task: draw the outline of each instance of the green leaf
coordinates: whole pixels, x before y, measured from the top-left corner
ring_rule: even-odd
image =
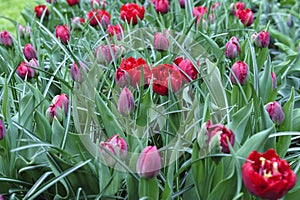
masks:
[[[148,117],[149,111],[150,108],[152,103],[151,100],[150,90],[149,89],[143,97],[142,96],[140,103],[139,101],[139,105],[137,115],[136,121],[137,125],[142,126],[146,126],[147,124]]]

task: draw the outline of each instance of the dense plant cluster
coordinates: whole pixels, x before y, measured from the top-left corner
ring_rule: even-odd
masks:
[[[246,1],[242,2],[174,0],[117,1],[101,0],[49,0],[27,8],[22,12],[26,24],[15,23],[16,33],[11,33],[2,29],[0,33],[0,178],[0,198],[21,199],[194,199],[294,199],[300,197],[299,169],[300,103],[299,99],[300,51],[300,5],[298,1]]]

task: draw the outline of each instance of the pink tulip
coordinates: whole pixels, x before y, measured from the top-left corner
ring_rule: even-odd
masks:
[[[130,90],[126,87],[123,88],[118,100],[118,109],[120,113],[124,116],[128,116],[133,111],[135,106],[133,96]]]
[[[150,178],[156,177],[159,173],[162,166],[161,159],[161,158],[158,151],[156,146],[148,146],[143,150],[138,159],[136,167],[137,169],[138,174],[143,178],[149,179]]]
[[[166,36],[165,35],[165,34],[158,32],[154,34],[154,48],[159,51],[164,51],[168,50],[169,46],[169,42]]]
[[[4,30],[0,32],[0,44],[1,44],[7,47],[11,47],[13,44],[13,38],[12,36],[8,31]]]
[[[56,37],[60,39],[62,43],[66,44],[70,39],[70,30],[68,26],[66,25],[60,25],[56,26]]]
[[[32,59],[37,59],[36,51],[35,47],[31,44],[27,44],[24,46],[23,53],[24,55],[27,60],[30,61]]]
[[[230,59],[234,59],[234,58],[238,57],[239,53],[241,52],[240,47],[239,41],[237,37],[232,37],[226,44],[225,56]]]
[[[268,113],[270,117],[273,122],[279,125],[280,124],[283,122],[285,116],[284,111],[280,104],[276,101],[272,102],[271,102],[267,104],[265,108]]]
[[[243,85],[247,82],[246,81],[248,74],[248,68],[247,64],[242,61],[239,61],[235,62],[231,69],[233,71],[230,74],[230,79],[232,83],[233,84],[237,84],[236,79],[242,85]],[[235,77],[231,74],[234,73]]]
[[[264,48],[269,46],[270,40],[270,36],[268,32],[266,31],[260,31],[262,32],[258,33],[254,41],[256,46],[260,48]]]
[[[1,119],[0,120],[0,139],[1,141],[4,137],[6,132],[5,126]]]

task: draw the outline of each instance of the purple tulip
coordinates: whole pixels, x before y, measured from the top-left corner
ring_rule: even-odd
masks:
[[[239,41],[237,37],[232,37],[226,44],[225,56],[230,59],[234,59],[234,58],[238,57],[239,53],[241,52],[240,47]]]
[[[1,141],[4,137],[6,132],[5,126],[1,119],[0,120],[0,139]]]
[[[7,47],[11,47],[13,44],[13,38],[12,36],[8,31],[4,30],[0,32],[0,44],[1,44]]]
[[[143,150],[138,159],[136,168],[139,175],[143,178],[149,179],[150,178],[156,177],[159,173],[162,166],[161,159],[161,158],[158,151],[156,146],[148,146]]]
[[[268,113],[270,117],[273,122],[279,125],[283,122],[285,115],[283,109],[279,103],[275,101],[273,102],[271,102],[267,104],[265,108]]]
[[[24,46],[23,53],[24,55],[27,60],[30,61],[32,59],[37,59],[36,51],[35,47],[31,44],[27,44]]]
[[[135,104],[134,106],[134,101],[133,96],[130,90],[126,87],[124,87],[119,97],[118,104],[118,109],[120,113],[124,116],[128,116],[134,110]]]

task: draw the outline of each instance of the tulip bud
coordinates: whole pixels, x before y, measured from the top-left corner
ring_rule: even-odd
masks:
[[[51,124],[55,116],[57,119],[57,120],[61,122],[63,118],[63,113],[61,108],[54,104],[51,104],[46,111],[46,117]]]
[[[99,24],[105,28],[110,24],[110,17],[109,13],[104,10],[97,9],[95,10],[90,10],[86,15],[88,19],[91,26],[98,26]]]
[[[95,9],[105,9],[107,5],[107,4],[106,0],[91,0],[90,3],[92,8]]]
[[[60,39],[62,43],[66,44],[70,39],[70,30],[68,26],[66,25],[60,25],[56,26],[56,37]]]
[[[102,64],[106,64],[110,63],[113,59],[113,57],[116,58],[123,53],[123,48],[121,46],[117,46],[113,44],[109,45],[111,46],[107,45],[106,46],[100,45],[96,50],[96,55],[98,63]]]
[[[238,57],[239,54],[241,50],[240,51],[240,46],[238,38],[234,37],[232,37],[226,44],[225,56],[230,59],[234,59],[234,58]]]
[[[152,0],[153,3],[155,8],[156,12],[163,14],[167,13],[169,10],[169,4],[168,0]]]
[[[161,167],[162,167],[161,158],[158,151],[156,146],[148,146],[143,150],[138,159],[136,167],[137,169],[138,174],[143,178],[149,179],[155,177],[159,174]]]
[[[51,2],[56,3],[56,0],[45,0],[49,3],[53,3]]]
[[[40,19],[43,15],[43,13],[46,19],[49,15],[49,11],[46,5],[39,5],[35,7],[34,10],[35,13],[37,18]]]
[[[128,116],[134,109],[135,108],[133,96],[130,90],[126,87],[124,87],[119,97],[118,104],[118,109],[120,113],[124,116]]]
[[[274,72],[271,72],[272,84],[272,88],[273,90],[276,89],[277,84],[277,80],[276,75]]]
[[[7,47],[11,47],[13,44],[13,38],[12,36],[8,31],[4,30],[0,32],[0,44],[1,44]]]
[[[232,83],[233,84],[237,84],[236,79],[242,85],[243,85],[247,82],[246,81],[248,74],[248,68],[247,64],[242,61],[239,61],[235,62],[231,69],[232,72],[230,74],[230,79]],[[234,75],[232,74],[233,72],[234,74]],[[234,76],[235,74],[235,78]]]
[[[81,70],[84,72],[86,72],[86,68],[84,64],[81,62],[79,62],[80,66],[80,70],[79,68],[75,62],[74,62],[71,67],[70,72],[71,76],[73,80],[79,83],[82,83],[83,79],[83,76]]]
[[[79,4],[80,0],[66,0],[69,5],[72,6]]]
[[[119,137],[119,134],[117,134],[113,136],[106,142],[101,142],[100,145],[100,151],[108,166],[113,166],[116,162],[116,161],[107,151],[116,156],[122,160],[124,160],[127,156],[128,150],[128,146],[125,140],[124,139]]]
[[[156,33],[155,32],[154,39],[154,48],[159,51],[165,51],[167,50],[169,46],[169,42],[166,36],[162,33],[158,33],[160,32]]]
[[[265,108],[268,113],[270,117],[273,122],[279,125],[283,122],[285,114],[284,116],[284,113],[283,108],[281,106],[278,102],[274,101],[275,102],[271,102],[267,104]]]
[[[0,139],[1,141],[4,137],[6,132],[5,126],[1,119],[0,120]]]
[[[181,58],[183,57],[178,57],[174,60],[174,63],[179,69],[180,67],[180,71],[183,77],[186,82],[190,82],[191,80],[195,80],[197,78],[198,72],[197,70],[190,60],[186,59]]]
[[[246,8],[245,10],[240,10],[237,12],[237,16],[240,20],[245,26],[249,26],[253,23],[254,19],[254,15],[252,11],[250,9]]]
[[[237,16],[238,12],[239,11],[244,9],[244,2],[236,2],[235,4],[233,3],[230,5],[231,9],[233,15]]]
[[[254,43],[255,43],[255,41],[258,35],[257,32],[254,32],[251,36],[251,42]]]
[[[188,0],[178,0],[179,3],[181,8],[185,8],[186,2]]]
[[[20,38],[24,38],[25,29],[26,29],[23,25],[19,24],[18,27],[18,33],[20,36]]]
[[[85,22],[85,19],[83,18],[78,17],[74,17],[71,21],[71,25],[72,29],[78,29],[82,28],[82,24],[86,23]]]
[[[270,36],[268,32],[266,31],[261,31],[257,36],[255,39],[255,41],[254,41],[256,46],[260,48],[264,48],[269,46],[270,40]]]
[[[288,27],[292,27],[293,25],[293,18],[291,14],[288,14],[287,20],[286,23]]]
[[[67,95],[63,93],[64,94],[58,95],[57,95],[53,98],[52,103],[53,104],[56,106],[57,106],[62,109],[64,109],[65,115],[66,114],[67,114],[69,102],[68,96]],[[64,105],[64,108],[63,107]]]
[[[23,53],[25,57],[28,61],[32,59],[37,59],[36,50],[31,44],[27,44],[24,46]]]
[[[27,76],[28,79],[32,78],[36,75],[34,67],[35,68],[37,68],[38,65],[36,60],[34,59],[32,59],[29,63],[27,62],[21,62],[18,67],[16,71],[16,72],[23,80]]]

